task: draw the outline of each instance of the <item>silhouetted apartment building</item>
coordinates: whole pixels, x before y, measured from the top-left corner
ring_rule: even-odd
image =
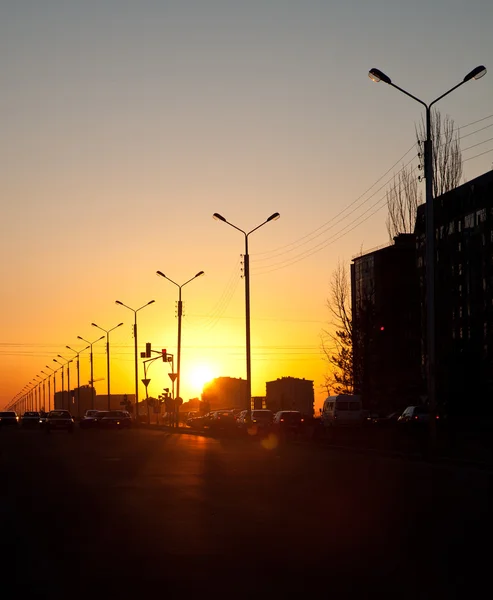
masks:
[[[233,409],[246,409],[247,381],[241,378],[219,377],[204,385],[201,397],[202,401],[208,404],[210,410]]]
[[[402,409],[418,400],[423,391],[423,385],[421,377],[419,285],[416,266],[416,246],[414,234],[398,234],[393,244],[354,258],[351,267],[351,291],[353,326],[353,342],[354,392],[362,395],[364,408],[380,411],[390,412]]]
[[[280,410],[296,410],[308,416],[313,416],[314,410],[314,392],[313,381],[304,379],[289,377],[282,377],[274,381],[266,382],[266,390],[265,407],[275,413]]]
[[[435,254],[436,386],[437,401],[451,414],[463,415],[467,413],[478,415],[492,412],[493,392],[493,170],[436,198],[434,204]],[[422,320],[422,366],[424,371],[427,363],[426,306],[425,205],[418,207],[416,227],[417,263],[420,285]]]

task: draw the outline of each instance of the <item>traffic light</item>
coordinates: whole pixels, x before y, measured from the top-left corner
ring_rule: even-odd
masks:
[[[163,362],[167,362],[167,353],[166,349],[162,349],[162,356]]]
[[[146,343],[146,350],[145,354],[146,358],[150,358],[151,356],[151,343]]]

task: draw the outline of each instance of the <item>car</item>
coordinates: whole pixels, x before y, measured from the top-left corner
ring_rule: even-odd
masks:
[[[211,413],[209,418],[204,423],[204,428],[214,435],[225,434],[231,434],[236,431],[236,419],[232,410],[218,410]]]
[[[401,414],[400,412],[393,412],[387,415],[379,413],[370,413],[367,419],[367,424],[374,426],[383,427],[390,427],[396,425]]]
[[[5,427],[17,427],[19,423],[19,417],[15,411],[2,411],[0,414],[0,427],[4,428]]]
[[[212,417],[213,413],[214,412],[210,412],[204,415],[193,417],[191,419],[187,419],[186,425],[192,429],[198,430],[202,430],[207,427]]]
[[[40,420],[41,414],[37,411],[26,411],[22,416],[21,421],[20,421],[23,428],[34,428],[38,429],[40,425]]]
[[[74,419],[68,410],[53,410],[48,413],[44,427],[47,434],[51,433],[53,431],[66,431],[69,433],[74,433]]]
[[[96,416],[97,422],[97,426],[101,428],[108,429],[119,429],[130,428],[133,424],[132,418],[128,411],[118,410],[114,410],[112,411],[106,411]]]
[[[273,430],[281,434],[297,434],[301,432],[304,422],[304,417],[300,411],[290,410],[283,410],[278,412],[274,415],[273,422]]]
[[[103,412],[98,410],[90,409],[85,412],[84,416],[80,419],[79,424],[80,429],[88,429],[95,428],[98,424],[98,415]]]
[[[406,408],[402,414],[398,417],[397,424],[402,427],[404,426],[409,428],[413,427],[423,426],[429,423],[430,413],[428,407],[423,405],[413,405]],[[434,417],[438,420],[440,417],[438,414]]]
[[[266,433],[272,429],[274,415],[272,411],[267,409],[256,409],[249,411],[243,411],[238,415],[237,422],[237,426],[239,430],[250,435],[254,435],[264,433]]]

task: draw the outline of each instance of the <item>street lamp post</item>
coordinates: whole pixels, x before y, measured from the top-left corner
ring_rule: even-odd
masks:
[[[46,405],[45,408],[45,412],[48,412],[50,411],[50,407],[51,389],[51,373],[47,373],[44,371],[42,371],[40,372],[47,376],[46,378],[48,382],[48,402],[47,406],[48,410],[46,411]],[[49,368],[51,367],[46,367]]]
[[[249,235],[267,223],[276,220],[280,218],[280,214],[276,212],[259,225],[248,232],[246,232],[228,221],[221,214],[214,213],[213,218],[224,222],[244,234],[245,244],[244,266],[245,288],[245,305],[246,337],[246,377],[247,381],[246,400],[247,419],[250,418],[252,392],[251,391],[251,352],[250,329],[250,278],[249,263],[248,240]]]
[[[53,390],[53,406],[55,409],[55,405],[56,385],[56,372],[60,369],[53,369],[48,365],[46,365],[46,368],[51,369],[49,370],[53,371],[53,379],[54,383]],[[48,404],[48,408],[50,404],[50,402],[49,401]]]
[[[38,388],[38,400],[37,404],[36,409],[39,412],[41,409],[41,388],[43,391],[43,406],[45,402],[45,389],[44,378],[39,375],[35,375],[37,376],[35,377],[39,379]],[[42,389],[41,387],[42,384]]]
[[[436,434],[436,415],[437,411],[436,392],[436,355],[435,302],[435,259],[434,236],[433,185],[434,174],[433,169],[433,142],[431,138],[431,109],[433,105],[456,89],[472,79],[479,79],[486,74],[486,68],[482,65],[477,67],[467,74],[462,81],[428,104],[393,83],[391,79],[381,71],[375,68],[371,69],[368,74],[372,81],[377,82],[383,81],[424,106],[426,111],[426,134],[427,138],[424,144],[424,173],[426,182],[425,189],[425,206],[426,224],[425,228],[426,248],[426,291],[427,313],[427,387],[430,412],[430,441],[432,449],[434,449]]]
[[[116,303],[130,310],[134,313],[134,323],[133,327],[134,339],[135,375],[135,421],[137,424],[138,418],[138,404],[139,400],[138,391],[138,349],[137,326],[137,312],[138,312],[147,306],[155,302],[155,300],[150,301],[144,305],[137,309],[132,308],[117,299],[115,302]]]
[[[94,398],[95,394],[94,394],[93,359],[93,345],[99,341],[103,340],[105,336],[102,336],[93,342],[90,342],[80,336],[77,336],[77,339],[84,341],[89,344],[90,350],[90,374],[91,372],[90,379],[90,384],[92,389],[91,400],[91,409],[94,409]]]
[[[106,340],[107,362],[107,391],[108,399],[107,397],[108,410],[111,410],[110,401],[110,350],[109,337],[109,333],[115,329],[123,325],[123,322],[119,323],[119,324],[108,330],[101,327],[94,323],[91,323],[91,325],[105,332],[106,334]]]
[[[178,330],[177,353],[176,387],[175,410],[175,424],[178,425],[179,419],[179,407],[176,402],[176,399],[180,398],[180,383],[181,361],[181,326],[183,310],[182,309],[182,288],[187,284],[196,278],[203,275],[205,271],[201,271],[197,273],[191,278],[181,285],[172,280],[160,271],[155,272],[160,276],[168,280],[179,288],[178,313]]]
[[[90,348],[90,345],[85,348],[79,351],[75,351],[74,349],[67,345],[66,348],[70,350],[76,354],[76,358],[77,362],[76,361],[77,369],[77,416],[80,417],[80,356],[78,355],[84,351]]]
[[[73,359],[67,359],[60,355],[56,356],[61,359],[66,361],[67,373],[67,410],[71,411],[70,410],[70,368],[69,366]],[[55,359],[53,359],[56,363],[62,364],[62,407],[63,409],[64,391],[64,379],[63,364]]]

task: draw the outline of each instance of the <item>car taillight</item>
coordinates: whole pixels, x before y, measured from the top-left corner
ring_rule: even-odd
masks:
[[[418,420],[419,417],[418,416],[414,416],[414,419],[417,420]]]
[[[301,422],[304,422],[304,419],[302,417]]]
[[[284,422],[284,419],[282,418],[281,417],[280,422]]]

